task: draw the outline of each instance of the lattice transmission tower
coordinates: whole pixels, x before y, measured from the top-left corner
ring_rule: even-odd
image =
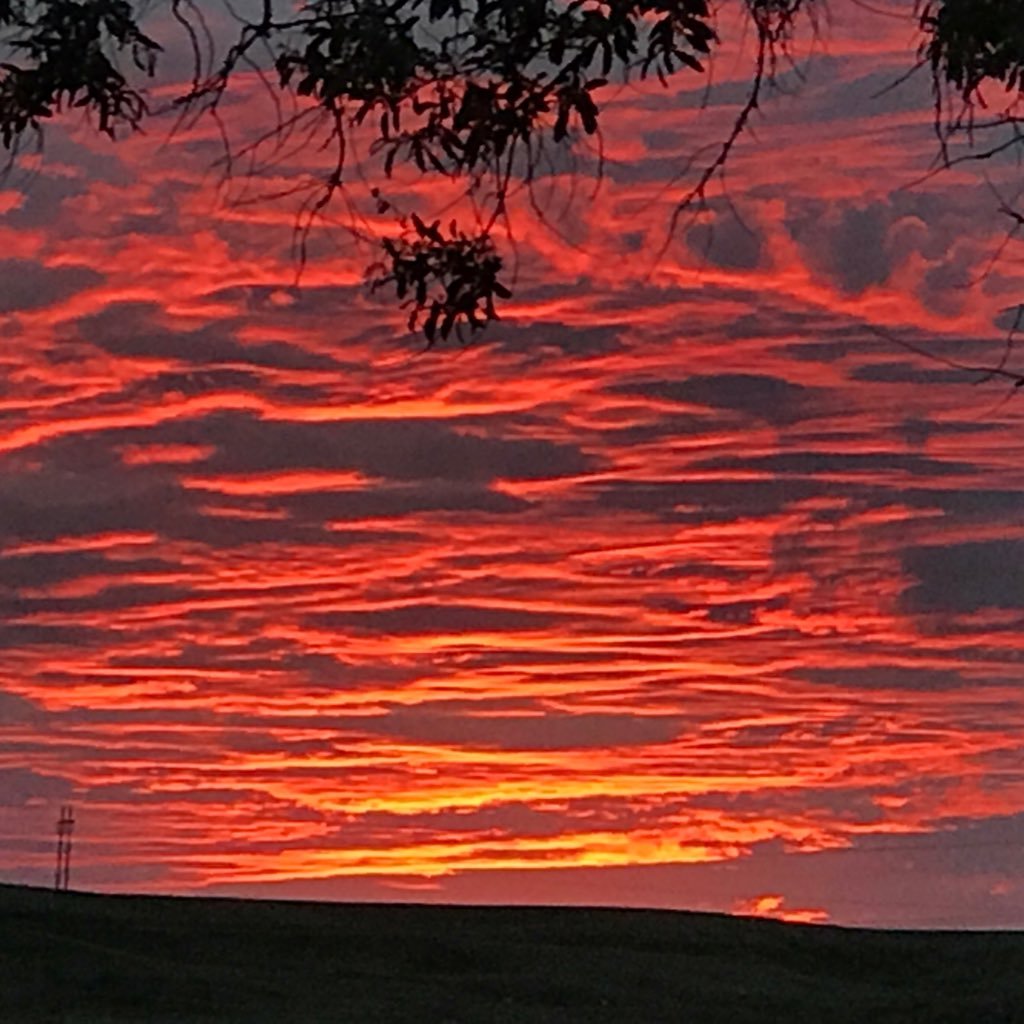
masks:
[[[58,892],[65,892],[69,890],[70,868],[72,845],[72,838],[75,822],[72,804],[61,806],[60,816],[56,824],[57,838],[57,856],[54,880],[54,889]]]

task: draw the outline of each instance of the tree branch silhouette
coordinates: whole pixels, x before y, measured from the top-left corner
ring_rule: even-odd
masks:
[[[41,139],[46,123],[63,110],[81,109],[110,137],[140,129],[153,114],[149,90],[166,47],[141,27],[163,10],[191,61],[191,74],[169,106],[179,129],[211,117],[226,147],[221,167],[228,180],[244,165],[254,179],[262,159],[279,160],[327,146],[332,155],[328,167],[271,195],[299,197],[294,239],[299,275],[308,260],[310,234],[337,202],[351,203],[348,189],[358,185],[379,216],[392,218],[392,233],[378,239],[383,257],[370,271],[372,289],[391,288],[429,344],[472,335],[499,317],[500,301],[509,296],[502,247],[513,246],[508,199],[521,188],[536,209],[537,162],[550,146],[569,151],[591,135],[600,141],[602,91],[611,83],[654,77],[666,84],[675,74],[703,74],[721,41],[709,0],[304,0],[254,0],[245,15],[223,0],[230,23],[226,38],[197,0],[0,0],[0,142],[13,157],[26,137]],[[930,67],[941,165],[988,160],[1021,144],[1024,43],[1019,0],[916,0],[912,10],[920,40],[914,67]],[[693,160],[680,153],[681,175],[696,175],[670,216],[666,246],[677,233],[682,215],[702,202],[748,130],[800,24],[808,23],[815,32],[825,0],[731,0],[757,35],[746,98],[723,138],[701,147]],[[473,210],[466,222],[428,223],[425,211],[399,211],[383,193],[398,171],[439,178],[463,192]],[[273,105],[277,122],[238,145],[222,103],[245,72],[253,72]],[[350,167],[351,143],[368,135],[372,184]],[[962,136],[969,151],[954,154],[949,147]],[[1002,101],[993,114],[990,93],[995,89]],[[368,237],[352,224],[353,237]]]

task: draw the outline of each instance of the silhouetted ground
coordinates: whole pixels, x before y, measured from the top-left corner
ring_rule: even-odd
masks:
[[[0,885],[0,1022],[65,1022],[69,1024],[247,1022],[466,1024],[573,1024],[577,1022],[831,1024],[1024,1024],[1024,933],[897,933],[800,926],[713,915],[623,910],[356,905],[55,894],[36,889]]]

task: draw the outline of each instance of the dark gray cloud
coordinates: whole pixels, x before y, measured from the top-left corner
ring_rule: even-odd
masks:
[[[851,375],[851,379],[862,381],[904,384],[962,384],[976,381],[980,375],[974,372],[949,368],[930,366],[901,361],[869,364],[856,368]]]
[[[194,420],[174,421],[159,426],[102,430],[58,438],[33,449],[34,460],[17,462],[0,479],[0,549],[16,542],[51,541],[117,531],[152,532],[166,539],[182,539],[229,548],[249,544],[313,541],[340,547],[380,542],[389,531],[352,531],[327,529],[349,520],[371,517],[403,517],[438,512],[509,514],[530,508],[527,501],[489,488],[493,478],[527,479],[576,473],[593,464],[576,446],[538,440],[497,438],[461,431],[433,421],[302,424],[260,420],[253,416],[224,413]],[[338,488],[278,495],[222,495],[210,490],[184,486],[178,476],[291,472],[302,470],[360,470],[375,479],[363,489]],[[104,568],[100,555],[69,552],[0,561],[0,586],[42,584],[85,575]],[[208,459],[181,465],[123,465],[119,453],[128,447],[190,444],[214,451]],[[156,573],[166,568],[158,558],[135,568]],[[130,562],[110,565],[112,574],[131,573]],[[219,506],[218,516],[205,511],[210,504]]]
[[[209,669],[242,670],[258,677],[264,674],[269,678],[296,680],[305,696],[373,689],[383,686],[400,687],[421,677],[422,668],[378,658],[371,664],[350,661],[334,655],[310,651],[294,640],[254,635],[246,625],[237,626],[229,622],[230,614],[218,609],[201,609],[190,616],[190,620],[221,621],[221,631],[214,629],[214,638],[231,630],[231,645],[188,643],[173,655],[148,654],[145,659],[145,669],[178,669],[180,674],[202,681]],[[334,716],[326,712],[307,718],[299,716],[276,717],[269,711],[260,714],[257,726],[246,716],[207,712],[189,708],[171,712],[142,709],[120,711],[105,709],[97,715],[96,721],[174,723],[213,722],[239,729],[253,727],[259,731],[276,727],[360,730],[361,717]],[[123,656],[111,654],[105,663],[112,669],[139,669],[139,656],[134,653]],[[63,675],[48,677],[56,685],[73,682],[72,678]],[[108,685],[118,685],[119,675],[103,676]],[[73,721],[85,721],[81,711],[69,712]]]
[[[218,289],[205,294],[204,298],[219,302],[237,303],[243,309],[266,316],[292,320],[297,316],[314,315],[337,315],[353,297],[362,291],[362,286],[327,285],[322,286],[302,285],[252,284]]]
[[[968,614],[988,608],[1001,609],[1024,609],[1024,540],[990,540],[949,545],[911,548],[903,556],[904,570],[918,581],[903,594],[903,602],[908,611],[921,613],[940,612]]]
[[[86,612],[115,612],[135,607],[184,603],[196,599],[195,592],[187,585],[133,583],[105,587],[97,593],[80,596],[47,596],[34,598],[24,602],[24,615],[47,613],[61,615],[74,615]]]
[[[115,452],[106,446],[107,438],[100,434],[88,439],[53,446],[46,464],[37,471],[12,472],[0,479],[0,547],[21,542],[51,542],[113,532],[153,532],[164,537],[204,538],[231,546],[252,542],[280,540],[288,535],[289,524],[207,517],[201,511],[203,496],[185,491],[166,467],[127,468],[120,465]],[[99,567],[96,554],[64,552],[0,560],[0,586],[30,585],[34,573],[42,584],[57,582],[63,569],[71,579]],[[110,565],[110,573],[130,572],[129,563]]]
[[[15,540],[51,541],[109,532],[145,529],[155,524],[172,522],[187,502],[178,486],[169,481],[148,480],[141,486],[132,486],[138,477],[121,480],[115,475],[98,478],[86,472],[50,474],[44,472],[20,476],[18,490],[0,488],[0,542]]]
[[[687,141],[687,136],[683,132],[676,130],[654,129],[642,134],[643,143],[648,150],[656,151],[683,152]]]
[[[971,294],[971,285],[982,273],[992,254],[976,240],[975,224],[990,217],[990,205],[980,206],[982,193],[964,193],[956,204],[932,194],[897,189],[885,197],[867,204],[787,197],[786,228],[799,246],[807,265],[848,295],[858,295],[870,287],[888,283],[897,269],[906,268],[916,283],[911,286],[919,300],[930,310],[946,315],[958,314]]]
[[[792,423],[821,415],[828,410],[828,392],[823,389],[808,387],[769,375],[740,373],[725,373],[706,375],[695,375],[683,380],[660,380],[631,383],[614,388],[617,393],[653,398],[737,413],[780,425]]]
[[[702,221],[687,232],[686,237],[687,244],[697,257],[719,267],[736,270],[752,270],[758,267],[762,258],[762,238],[760,232],[751,224],[739,218],[732,209],[723,209],[711,221]]]
[[[889,214],[884,204],[875,203],[862,207],[848,206],[826,215],[824,208],[812,205],[800,214],[792,217],[787,225],[791,234],[801,247],[810,265],[836,283],[840,289],[849,294],[859,294],[872,285],[882,284],[889,278],[892,268],[887,245]]]
[[[93,286],[103,281],[103,275],[86,267],[47,267],[37,263],[19,259],[0,260],[0,314],[36,309],[57,304],[82,290]]]
[[[39,800],[53,801],[68,797],[72,790],[72,784],[64,777],[38,772],[28,768],[0,768],[0,807],[11,807],[20,808]]]
[[[805,123],[821,123],[833,126],[843,120],[857,120],[867,115],[872,117],[922,111],[933,103],[931,80],[924,68],[919,68],[917,74],[906,75],[907,68],[879,70],[847,77],[851,62],[847,59],[817,53],[805,70],[807,80],[815,85],[830,81],[842,81],[842,87],[833,89],[821,88],[805,89],[806,101],[802,107],[802,118]]]
[[[622,351],[626,348],[622,327],[618,325],[580,326],[557,323],[521,324],[503,322],[490,330],[487,339],[499,350],[516,353],[525,358],[522,365],[524,370],[532,363],[541,364],[549,358],[552,349],[577,358]]]
[[[909,445],[918,448],[924,447],[932,437],[957,436],[988,433],[1001,429],[1001,425],[996,421],[979,421],[962,423],[954,422],[945,422],[929,418],[910,416],[893,427],[893,432]]]
[[[102,629],[76,625],[34,623],[30,621],[0,621],[0,650],[20,650],[30,647],[48,647],[84,650],[98,648],[109,642],[109,632]],[[11,607],[0,596],[0,614],[12,615]],[[28,615],[30,608],[27,604],[13,610],[13,615]]]
[[[650,410],[638,408],[634,412],[641,421],[619,428],[607,428],[601,431],[601,438],[604,443],[613,447],[641,445],[683,437],[694,437],[706,434],[708,425],[706,416],[699,413],[662,413],[655,415]]]
[[[474,834],[491,836],[506,835],[537,837],[562,836],[572,843],[576,831],[600,828],[617,830],[655,826],[663,815],[678,814],[684,807],[683,802],[665,797],[653,807],[648,803],[609,795],[566,800],[555,809],[536,807],[520,801],[498,801],[478,807],[401,814],[379,811],[349,817],[338,831],[328,837],[331,846],[345,835],[375,844],[385,842],[398,828],[406,835],[423,830],[426,836],[453,832],[465,836]]]
[[[751,458],[725,457],[702,460],[697,464],[700,469],[735,470],[739,475],[744,469],[788,475],[848,474],[861,473],[869,481],[876,479],[876,473],[892,470],[922,477],[954,476],[974,472],[974,467],[966,463],[942,461],[911,453],[794,451],[767,456]]]
[[[285,496],[277,503],[298,520],[320,524],[369,518],[414,516],[423,513],[476,513],[506,515],[527,511],[531,504],[523,499],[495,491],[478,484],[444,480],[427,480],[402,486],[374,486],[362,491],[319,491]]]
[[[900,500],[916,508],[940,508],[952,517],[976,518],[980,516],[996,518],[1013,514],[1021,508],[1021,492],[1010,489],[976,488],[970,486],[961,488],[933,488],[908,486],[900,492]]]
[[[23,180],[8,181],[4,184],[19,186],[23,198],[16,208],[4,213],[4,223],[13,228],[23,230],[50,228],[60,219],[61,207],[65,200],[85,194],[88,188],[83,180],[60,175],[41,173],[29,176]]]
[[[435,420],[357,420],[317,423],[305,423],[258,419],[247,414],[221,413],[162,430],[164,440],[216,447],[215,453],[202,465],[203,472],[250,473],[303,469],[358,470],[370,476],[402,481],[442,480],[484,484],[496,479],[537,479],[577,474],[591,468],[595,462],[575,445],[530,439],[514,439],[469,433]]]
[[[855,690],[903,690],[923,692],[933,692],[957,689],[967,686],[978,686],[978,680],[972,676],[969,680],[958,670],[927,667],[914,667],[893,664],[852,667],[809,667],[793,673],[798,677],[812,682],[849,688]]]
[[[40,721],[46,713],[37,705],[31,701],[16,694],[0,690],[0,726],[34,722]],[[2,646],[2,639],[0,639],[0,646]]]
[[[517,715],[507,711],[491,716],[475,714],[461,702],[455,702],[448,708],[443,702],[416,708],[395,708],[382,718],[362,720],[356,727],[409,741],[464,745],[511,750],[542,750],[602,748],[666,743],[678,735],[683,726],[683,719],[673,716],[643,716],[630,713],[617,714],[557,711]]]
[[[864,340],[862,336],[863,332],[860,327],[852,327],[845,331],[838,329],[830,330],[828,340],[803,341],[786,344],[783,350],[786,355],[804,362],[824,363],[830,365],[850,358],[877,353],[880,349],[881,342],[877,340]]]
[[[706,610],[706,616],[709,621],[726,625],[751,625],[757,622],[761,612],[778,610],[787,606],[789,602],[788,598],[780,596],[765,601],[747,600],[718,602],[709,606]]]
[[[821,493],[821,484],[811,479],[781,478],[771,480],[702,481],[653,483],[620,481],[589,485],[582,491],[590,496],[590,502],[605,508],[616,508],[648,513],[666,520],[684,519],[690,514],[697,522],[713,522],[725,518],[750,518],[775,513],[794,503]]]
[[[873,801],[873,792],[865,787],[839,787],[809,791],[802,787],[769,788],[742,792],[713,792],[692,797],[687,802],[688,807],[718,810],[725,807],[738,815],[775,816],[788,814],[811,817],[826,817],[832,820],[876,823],[884,820],[884,814]],[[759,737],[756,732],[747,737],[746,745],[755,748],[770,745],[780,738],[770,732],[764,733]]]
[[[467,604],[425,602],[399,607],[357,612],[331,612],[310,616],[310,621],[321,628],[343,631],[354,630],[390,635],[431,634],[456,634],[483,631],[512,632],[548,629],[557,623],[573,620],[572,616],[555,613]]]
[[[930,310],[949,316],[957,316],[971,299],[972,289],[976,272],[971,250],[965,248],[963,251],[951,254],[950,258],[936,264],[925,273],[917,290],[922,301]]]
[[[52,551],[15,556],[0,554],[0,588],[43,587],[68,580],[92,577],[112,578],[143,573],[167,573],[180,571],[176,563],[151,557],[110,559],[96,552],[84,551]]]
[[[341,366],[333,357],[280,342],[242,343],[233,336],[231,323],[220,322],[191,331],[161,327],[162,309],[147,303],[115,303],[97,314],[79,319],[75,326],[81,339],[113,355],[186,363],[203,367],[219,364],[240,364],[294,370],[340,370]],[[207,387],[217,386],[218,382],[205,381]]]

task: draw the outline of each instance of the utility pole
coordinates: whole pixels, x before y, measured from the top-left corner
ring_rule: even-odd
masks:
[[[72,835],[75,822],[72,805],[62,805],[60,815],[56,825],[57,835],[57,856],[54,880],[54,891],[59,892],[66,892],[69,888],[70,866],[72,843]]]

